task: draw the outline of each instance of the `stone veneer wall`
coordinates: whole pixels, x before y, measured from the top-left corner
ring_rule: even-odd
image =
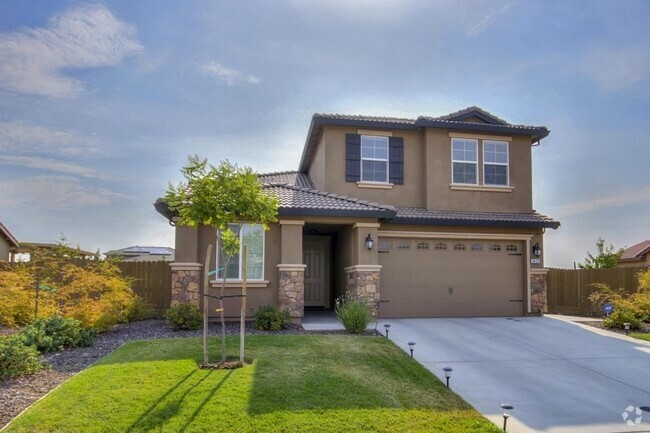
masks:
[[[545,273],[531,273],[530,277],[531,287],[531,312],[534,314],[548,313],[547,302],[547,277]]]
[[[281,308],[288,308],[292,318],[299,320],[304,316],[304,270],[290,269],[281,269],[280,267],[279,272],[278,303]]]
[[[188,303],[197,307],[198,309],[200,306],[200,270],[193,270],[173,269],[172,267],[172,281],[171,306],[183,303]]]
[[[364,270],[346,269],[347,292],[365,299],[372,304],[376,313],[378,311],[380,299],[380,274],[379,270]]]

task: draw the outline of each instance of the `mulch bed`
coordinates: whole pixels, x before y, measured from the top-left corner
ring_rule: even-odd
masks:
[[[604,326],[602,321],[580,321],[578,323],[594,327],[621,334],[625,335],[625,330],[617,328],[608,328]],[[631,333],[650,333],[650,323],[642,323],[639,329],[635,329],[628,331]]]
[[[9,380],[0,380],[0,429],[37,400],[73,375],[99,360],[126,342],[133,340],[141,340],[161,338],[201,337],[204,333],[202,329],[191,331],[174,331],[162,320],[149,320],[133,323],[117,325],[110,331],[100,334],[93,346],[66,350],[45,355],[44,359],[51,368],[33,375]],[[293,325],[278,332],[258,331],[251,323],[247,323],[246,330],[247,335],[271,334],[269,335],[305,333],[301,326]],[[238,322],[227,322],[225,332],[229,335],[239,335],[240,329]],[[211,323],[209,331],[211,336],[219,335],[221,329],[219,323]],[[0,328],[0,334],[12,332],[4,328]]]

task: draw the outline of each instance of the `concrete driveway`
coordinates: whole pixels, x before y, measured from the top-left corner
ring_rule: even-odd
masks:
[[[549,432],[650,432],[650,413],[642,412],[641,419],[633,409],[628,418],[634,425],[627,425],[622,415],[628,407],[650,406],[650,346],[643,343],[599,334],[572,323],[546,317],[522,318],[387,319],[381,321],[378,329],[383,330],[383,323],[391,323],[389,337],[408,353],[407,341],[416,341],[414,357],[444,382],[443,366],[453,367],[450,385],[452,389],[497,425],[502,426],[500,403],[507,402],[515,406],[508,424],[508,432],[544,431]]]

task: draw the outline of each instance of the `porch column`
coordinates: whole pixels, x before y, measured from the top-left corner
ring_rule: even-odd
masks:
[[[198,241],[198,230],[187,226],[177,225],[175,231],[175,261],[170,263],[171,271],[171,306],[183,303],[188,303],[200,309],[200,300],[201,272],[202,266],[199,262],[198,251],[197,247]]]
[[[532,268],[530,271],[530,286],[531,290],[530,294],[531,304],[531,314],[542,314],[548,312],[547,297],[547,275],[548,269],[542,268]]]
[[[291,220],[280,220],[281,232],[281,264],[278,265],[279,278],[278,289],[278,306],[282,308],[288,308],[293,321],[299,324],[304,314],[304,277],[306,265],[303,264],[302,249],[302,230],[304,225],[304,221]]]
[[[378,313],[380,298],[380,273],[381,267],[378,262],[378,235],[379,223],[354,223],[352,233],[352,253],[354,265],[345,268],[346,276],[346,290],[349,294],[366,299],[373,307],[375,314]],[[369,250],[366,245],[366,239],[369,235],[373,242],[373,247]]]

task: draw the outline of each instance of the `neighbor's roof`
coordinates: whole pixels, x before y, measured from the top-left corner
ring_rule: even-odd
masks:
[[[170,255],[174,253],[174,249],[169,247],[147,246],[132,246],[126,248],[115,250],[109,251],[104,254],[107,255],[140,255],[144,254],[153,255]]]
[[[20,246],[17,240],[5,226],[0,222],[0,235],[7,240],[7,242],[15,248],[19,247]]]
[[[646,254],[650,253],[650,240],[649,239],[627,248],[624,250],[620,258],[620,261],[636,261],[643,260]]]
[[[423,116],[413,119],[392,117],[317,113],[313,115],[299,167],[300,172],[306,172],[310,165],[321,134],[323,125],[332,125],[390,129],[415,130],[426,127],[475,132],[500,134],[523,135],[530,136],[533,143],[547,137],[550,132],[548,128],[544,126],[513,125],[479,107],[473,106],[456,112],[437,117]]]
[[[547,216],[540,214],[535,211],[531,213],[514,213],[492,212],[435,210],[429,210],[421,208],[405,207],[398,207],[396,217],[390,220],[389,223],[406,224],[419,224],[465,226],[517,227],[528,228],[550,228],[557,229],[560,225],[560,223]]]
[[[308,175],[297,171],[285,171],[279,172],[258,174],[258,177],[261,182],[265,184],[287,184],[307,188],[314,189],[315,187]]]

